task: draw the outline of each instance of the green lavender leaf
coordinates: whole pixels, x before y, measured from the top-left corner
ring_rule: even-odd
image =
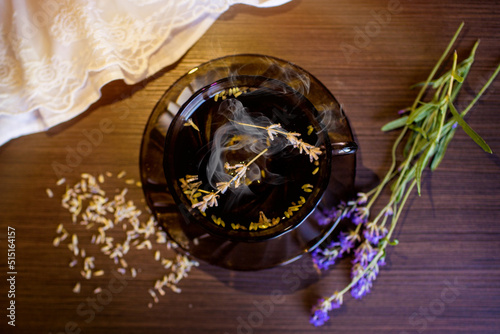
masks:
[[[404,116],[400,118],[399,118],[388,123],[384,125],[381,129],[383,131],[389,131],[405,126],[407,122],[408,116]]]
[[[450,77],[452,77],[457,81],[462,84],[466,76],[464,74],[470,69],[471,63],[468,61],[464,61],[457,65],[456,71],[450,70],[448,71],[440,77],[432,82],[432,88],[436,89],[445,83],[449,81]]]
[[[412,124],[408,125],[409,129],[421,135],[424,139],[428,139],[427,132],[420,127],[416,125]]]
[[[488,153],[492,153],[492,151],[488,144],[464,121],[462,117],[458,112],[451,101],[449,103],[449,108],[455,120],[470,137],[486,152]]]
[[[417,156],[423,152],[428,149],[429,145],[434,141],[437,134],[433,131],[429,131],[429,135],[427,140],[423,140],[423,138],[418,139],[420,138],[417,137],[414,141],[414,150],[413,157]]]
[[[433,81],[432,89],[436,89],[441,86],[445,83],[449,81],[449,79],[452,74],[452,70],[447,71],[447,72],[437,79]]]
[[[408,139],[406,142],[403,152],[404,157],[408,157],[410,151],[416,138],[419,134],[415,132],[410,132],[410,134]]]
[[[417,186],[418,194],[421,195],[421,180],[423,171],[427,165],[429,161],[434,154],[436,150],[436,146],[435,142],[432,142],[430,146],[424,151],[423,155],[421,155],[417,162],[416,167],[415,178]]]
[[[473,51],[469,57],[470,58],[472,59],[470,63],[469,62],[464,66],[459,68],[458,70],[460,73],[461,77],[463,77],[463,81],[458,83],[459,84],[454,85],[451,96],[451,101],[454,101],[456,97],[460,91],[462,86],[470,71],[474,58],[473,59],[475,52],[475,48],[477,48],[478,42],[476,42],[475,47]]]
[[[458,76],[462,78],[458,85],[455,85],[454,90],[454,94],[451,94],[454,98],[460,89],[463,82],[467,76],[474,61],[475,54],[478,47],[480,41],[478,39],[474,45],[468,58],[459,63],[456,70]],[[435,89],[442,85],[445,82],[449,81],[449,79],[452,74],[452,70],[449,70],[439,78],[433,81],[433,88]]]
[[[463,83],[464,79],[464,77],[460,75],[458,71],[456,70],[454,71],[452,71],[451,75],[454,79],[456,81],[460,83]]]
[[[439,165],[443,159],[449,144],[453,138],[455,133],[455,128],[449,127],[452,130],[443,130],[447,132],[446,133],[439,143],[438,146],[436,153],[430,165],[431,171],[434,171]]]
[[[392,240],[394,241],[388,241],[388,244],[392,246],[397,246],[399,244],[399,240],[397,239]]]
[[[408,180],[403,180],[401,185],[398,187],[399,191],[394,191],[396,190],[395,187],[391,187],[391,191],[392,191],[395,197],[395,201],[398,202],[400,202],[401,198],[404,196]],[[413,168],[412,170],[414,170]]]
[[[431,102],[427,103],[423,103],[417,108],[413,110],[410,114],[407,121],[407,124],[410,124],[414,122],[418,122],[425,118],[426,117],[436,109],[439,105]]]

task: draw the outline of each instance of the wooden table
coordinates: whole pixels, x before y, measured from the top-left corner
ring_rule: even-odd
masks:
[[[0,333],[384,333],[500,333],[500,111],[500,80],[496,81],[466,120],[490,145],[494,154],[486,154],[460,129],[456,135],[440,168],[435,173],[425,172],[421,197],[412,194],[395,234],[401,244],[388,250],[387,260],[370,294],[360,301],[347,296],[343,308],[333,313],[325,327],[315,328],[309,324],[309,310],[318,298],[344,286],[348,280],[350,264],[346,259],[321,276],[307,269],[308,257],[284,267],[254,272],[235,272],[202,263],[178,284],[181,294],[169,290],[149,309],[152,298],[147,290],[166,272],[154,258],[154,251],[132,251],[126,256],[130,267],[141,269],[134,279],[128,271],[126,281],[118,281],[114,263],[91,244],[89,230],[77,223],[73,225],[68,211],[61,207],[60,198],[65,189],[54,184],[62,176],[70,186],[81,179],[81,172],[96,175],[113,172],[103,185],[112,196],[116,189],[129,188],[127,197],[144,210],[143,193],[129,179],[139,180],[139,150],[146,121],[157,101],[172,83],[196,65],[217,57],[240,53],[258,53],[286,59],[306,69],[324,83],[343,105],[360,148],[358,152],[356,186],[363,190],[377,183],[389,167],[391,146],[398,133],[381,133],[380,127],[397,116],[397,111],[411,104],[416,94],[411,85],[425,79],[461,22],[466,24],[456,46],[460,57],[465,58],[476,40],[481,40],[474,67],[465,86],[459,105],[463,109],[500,61],[500,1],[346,0],[295,0],[278,8],[261,9],[240,5],[232,6],[178,62],[145,81],[132,86],[116,81],[103,88],[102,98],[79,117],[46,132],[16,139],[0,147],[0,269],[1,311]],[[58,248],[52,245],[59,223],[80,237],[80,247],[95,257],[96,269],[104,269],[104,275],[87,280],[81,276],[81,256],[77,267],[68,267],[73,258],[64,241]],[[9,226],[15,230],[15,299],[8,296],[10,285],[7,263],[7,234]],[[15,328],[7,325],[10,301],[15,300]],[[86,132],[101,130],[93,145],[85,148]],[[67,163],[68,152],[79,149],[86,154]],[[72,293],[76,281],[81,283],[81,293]],[[122,169],[128,174],[122,179],[115,178]],[[100,300],[92,290],[101,286]],[[53,199],[45,193],[48,187],[54,192]]]

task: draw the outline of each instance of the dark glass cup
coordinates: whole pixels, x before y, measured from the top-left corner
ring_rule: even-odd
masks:
[[[351,195],[354,182],[356,145],[347,119],[337,100],[320,81],[303,69],[289,62],[273,57],[249,54],[229,56],[215,59],[194,68],[173,84],[157,103],[145,128],[140,156],[141,179],[146,200],[159,224],[184,252],[214,265],[235,270],[258,270],[288,263],[311,251],[336,230],[336,224],[324,215],[343,199]],[[300,133],[299,139],[321,149],[317,162],[304,154],[297,154],[297,148],[287,146],[260,156],[250,166],[257,169],[246,186],[254,195],[243,196],[231,206],[230,200],[236,196],[234,190],[219,194],[217,206],[207,207],[204,215],[186,195],[180,179],[195,174],[202,183],[204,192],[216,191],[216,180],[210,184],[209,174],[205,172],[212,149],[214,131],[233,122],[235,118],[220,109],[223,90],[227,94],[225,101],[235,100],[247,107],[252,120],[263,116],[268,123],[257,123],[264,128],[269,124],[279,124],[288,132]],[[255,152],[237,151],[221,156],[231,164],[249,162],[268,146],[262,141]],[[259,222],[261,211],[266,219],[281,218],[279,223],[263,228],[250,228],[250,224]],[[288,218],[283,212],[291,204],[300,205]],[[309,185],[310,192],[303,191],[303,185]],[[220,217],[225,226],[215,222]],[[272,141],[269,149],[275,148]]]
[[[167,133],[164,154],[164,170],[168,186],[187,224],[199,224],[212,234],[235,241],[256,242],[277,237],[295,228],[312,213],[320,201],[329,182],[332,152],[338,154],[344,153],[336,143],[333,150],[324,124],[314,105],[300,93],[280,81],[260,76],[237,75],[219,80],[199,90],[183,105],[173,120]],[[254,167],[252,181],[245,177],[249,185],[242,184],[238,187],[231,186],[223,193],[217,192],[217,205],[201,211],[193,204],[191,191],[186,195],[184,187],[187,178],[196,175],[201,185],[196,202],[205,194],[217,191],[215,184],[221,180],[210,180],[220,173],[225,173],[222,169],[225,162],[238,163],[252,161],[263,149],[267,151],[248,167]],[[322,150],[315,160],[288,141],[285,133],[300,134],[294,138]],[[271,140],[265,128],[277,124],[283,133],[275,133]],[[228,148],[216,141],[232,142],[238,137],[237,143]],[[266,228],[257,227],[259,219],[264,226],[272,225]],[[219,171],[211,171],[217,167]],[[227,180],[232,177],[225,175]]]

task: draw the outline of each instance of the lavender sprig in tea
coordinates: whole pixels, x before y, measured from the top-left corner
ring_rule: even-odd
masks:
[[[265,148],[252,158],[249,162],[243,163],[232,164],[225,162],[224,167],[225,171],[233,177],[227,181],[219,182],[216,183],[216,189],[212,191],[207,191],[199,188],[202,184],[197,175],[187,175],[179,180],[183,191],[188,197],[192,204],[192,208],[196,208],[203,213],[210,207],[218,206],[218,200],[219,196],[231,188],[235,189],[246,183],[247,172],[249,167],[270,149]],[[286,130],[279,124],[272,124],[268,126],[262,126],[234,121],[233,122],[242,126],[255,128],[266,132],[269,139],[268,143],[268,147],[270,147],[275,138],[280,135],[286,138],[290,145],[299,150],[299,153],[308,155],[311,163],[317,161],[322,153],[321,149],[300,139],[301,134],[296,132],[290,132]],[[250,230],[265,229],[277,225],[281,219],[278,216],[270,219],[266,217],[265,213],[261,211],[259,215],[258,223],[251,222],[248,228]],[[305,198],[301,196],[297,203],[293,203],[284,213],[285,218],[290,218],[294,211],[298,211],[301,205],[305,203]],[[216,224],[225,227],[225,222],[218,217],[213,216],[212,219]],[[312,191],[310,184],[304,184],[301,189],[307,193]],[[241,224],[231,223],[232,229],[247,229]],[[197,129],[197,128],[190,118],[187,123]],[[318,167],[313,170],[312,174],[316,174]]]
[[[237,86],[224,87],[224,85],[235,85],[235,80],[219,82],[222,89],[215,89],[199,97],[200,103],[196,104],[194,112],[187,114],[176,138],[183,143],[182,148],[174,147],[171,161],[174,165],[173,174],[178,192],[191,218],[198,219],[209,228],[223,233],[220,227],[230,231],[234,230],[257,231],[268,229],[282,223],[292,225],[296,223],[314,207],[314,202],[325,187],[323,180],[330,172],[330,152],[325,150],[329,141],[321,116],[304,96],[288,88],[278,81],[261,77],[239,77]]]

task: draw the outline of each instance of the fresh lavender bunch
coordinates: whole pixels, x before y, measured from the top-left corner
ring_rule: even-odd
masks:
[[[382,130],[387,131],[402,128],[392,148],[392,164],[386,175],[379,185],[366,193],[359,193],[357,199],[340,205],[329,212],[324,213],[324,223],[349,219],[352,223],[352,229],[339,234],[338,239],[321,246],[312,253],[313,261],[319,269],[325,270],[346,254],[352,254],[351,282],[346,286],[328,297],[321,298],[312,309],[310,321],[314,326],[322,326],[329,318],[329,312],[341,306],[346,293],[350,291],[353,298],[360,299],[371,291],[372,285],[379,272],[379,268],[385,264],[386,248],[390,245],[396,245],[398,240],[392,240],[392,236],[405,204],[412,190],[417,186],[419,195],[422,172],[428,165],[433,172],[441,162],[458,125],[486,152],[492,153],[491,149],[477,133],[462,119],[478,100],[500,71],[500,65],[470,104],[460,114],[453,104],[472,65],[478,41],[474,46],[470,56],[461,63],[457,63],[457,53],[454,53],[452,69],[436,79],[433,78],[455,42],[463,26],[462,23],[443,54],[425,82],[411,107],[399,113],[403,116],[383,126]],[[375,204],[381,193],[388,185],[390,190],[390,197],[386,205],[378,211],[372,211]],[[421,100],[424,94],[430,87],[434,92],[432,99],[428,103]],[[404,160],[398,163],[396,155],[402,145]]]

